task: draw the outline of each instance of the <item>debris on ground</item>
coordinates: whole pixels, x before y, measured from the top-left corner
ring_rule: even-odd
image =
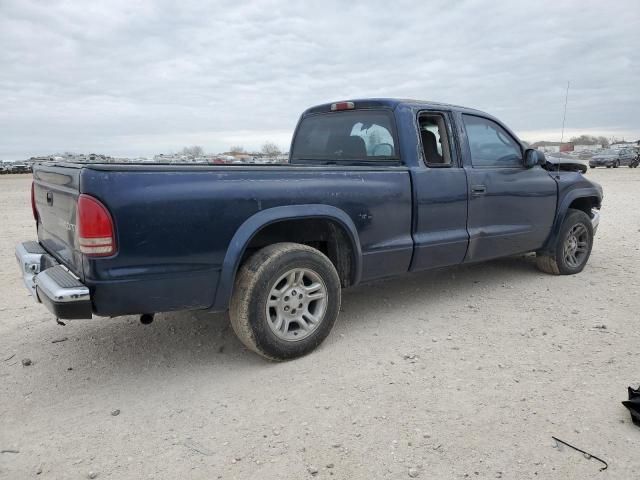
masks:
[[[556,441],[556,447],[558,442],[567,446],[583,454],[587,460],[593,459],[605,465],[598,470],[602,471],[607,470],[608,466],[607,462],[596,456],[589,453],[570,444],[552,435],[552,439]]]
[[[314,466],[309,466],[307,470],[313,476],[317,475],[318,473],[318,468]]]
[[[20,453],[20,451],[15,449],[2,449],[1,451],[0,449],[0,453],[4,454],[5,453],[11,453],[16,454]]]
[[[120,410],[118,409],[116,409],[111,412],[112,417],[113,416],[118,416],[120,414]]]
[[[632,421],[635,425],[640,426],[640,385],[637,390],[629,386],[628,389],[629,401],[623,401],[622,403],[630,412]]]
[[[28,358],[23,358],[21,362],[24,367],[32,365],[32,360]]]
[[[51,341],[51,343],[56,344],[54,343],[59,343],[64,342],[68,340],[68,337],[60,337],[62,338],[58,338]]]

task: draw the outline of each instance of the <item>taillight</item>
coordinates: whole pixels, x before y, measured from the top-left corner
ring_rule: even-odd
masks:
[[[77,234],[80,251],[84,254],[96,257],[113,255],[116,251],[115,235],[112,217],[104,205],[96,199],[88,195],[82,194],[78,197],[77,210]]]
[[[38,213],[35,201],[35,187],[34,182],[32,182],[31,189],[31,204],[33,216],[37,223],[38,219]]]

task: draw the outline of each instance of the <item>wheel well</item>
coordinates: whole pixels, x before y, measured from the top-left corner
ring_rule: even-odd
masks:
[[[355,253],[350,237],[343,226],[332,220],[321,218],[314,218],[310,219],[288,219],[269,224],[258,231],[253,237],[245,249],[241,262],[242,263],[252,254],[262,248],[275,243],[284,242],[293,242],[308,245],[324,253],[330,260],[336,269],[343,287],[347,287],[354,283],[355,265]]]
[[[580,210],[586,213],[590,217],[592,217],[592,208],[600,208],[600,203],[597,197],[581,197],[572,201],[568,208]]]

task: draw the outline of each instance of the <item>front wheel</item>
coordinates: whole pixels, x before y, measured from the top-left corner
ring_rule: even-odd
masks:
[[[285,360],[300,357],[314,350],[329,334],[338,316],[341,299],[341,287],[338,273],[329,259],[319,251],[306,245],[291,243],[278,243],[265,247],[254,254],[241,266],[236,279],[229,313],[232,327],[238,337],[248,348],[265,357],[274,360]]]
[[[589,216],[581,210],[569,209],[564,221],[552,252],[536,254],[536,263],[538,268],[544,272],[557,275],[569,275],[581,272],[584,268],[589,258],[593,243],[593,228]]]

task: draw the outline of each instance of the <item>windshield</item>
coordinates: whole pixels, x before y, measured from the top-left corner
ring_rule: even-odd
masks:
[[[619,151],[617,150],[611,149],[607,149],[600,152],[601,155],[618,155]]]
[[[397,144],[393,127],[393,118],[390,112],[382,110],[357,110],[314,115],[304,118],[299,125],[292,149],[291,160],[327,160],[331,161],[352,160],[382,160],[397,159]]]

